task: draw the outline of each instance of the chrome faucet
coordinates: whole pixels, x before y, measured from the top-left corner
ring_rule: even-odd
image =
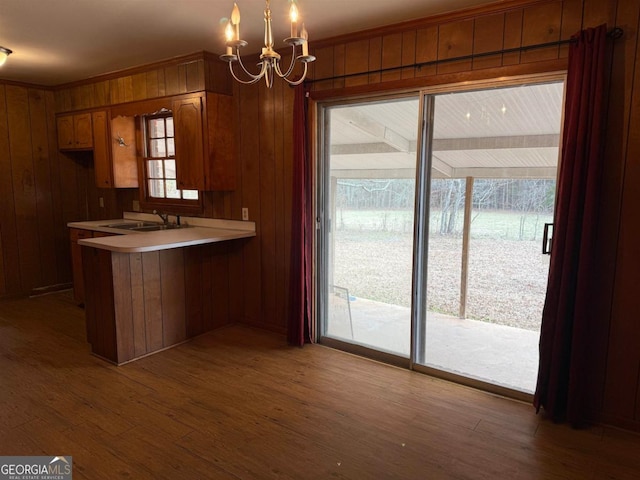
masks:
[[[158,210],[153,210],[153,212],[152,213],[157,215],[163,220],[163,224],[166,225],[168,225],[169,221],[169,214],[167,213],[163,213],[156,211]]]

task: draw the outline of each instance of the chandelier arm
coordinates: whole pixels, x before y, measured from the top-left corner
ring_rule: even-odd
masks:
[[[292,58],[289,66],[287,72],[283,74],[280,69],[279,62],[276,62],[275,68],[277,73],[279,77],[284,78],[288,77],[293,71],[294,68],[296,63],[297,58],[295,55],[295,45],[293,45],[292,48]]]
[[[263,75],[252,75],[244,70],[244,67],[243,69],[251,78],[251,80],[243,80],[238,77],[235,73],[233,69],[233,62],[229,62],[229,69],[231,74],[236,81],[242,84],[247,85],[251,85],[256,83],[261,79]]]
[[[263,77],[265,73],[266,67],[265,62],[262,62],[262,66],[260,71],[259,73],[255,75],[249,72],[245,66],[240,55],[239,49],[238,48],[237,55],[238,63],[245,74],[254,80],[257,81]]]
[[[307,63],[303,62],[304,68],[302,76],[296,81],[292,81],[290,80],[286,77],[282,77],[289,85],[294,86],[300,85],[305,79],[306,78],[307,70]]]

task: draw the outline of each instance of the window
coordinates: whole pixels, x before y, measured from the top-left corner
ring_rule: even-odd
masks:
[[[171,112],[164,112],[159,114],[150,115],[143,117],[143,125],[145,137],[143,161],[145,180],[145,194],[144,203],[156,206],[170,206],[179,209],[193,207],[200,207],[199,191],[195,190],[178,190],[175,150],[175,135],[173,117]]]

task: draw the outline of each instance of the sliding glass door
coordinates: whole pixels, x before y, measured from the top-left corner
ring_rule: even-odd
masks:
[[[538,341],[549,266],[549,256],[542,253],[545,225],[552,224],[559,150],[560,125],[563,93],[563,82],[438,94],[430,96],[430,149],[425,155],[430,165],[428,180],[429,187],[427,243],[425,313],[418,319],[417,327],[424,330],[424,341],[416,355],[416,362],[432,369],[514,390],[530,393],[534,392],[538,363]]]
[[[493,385],[501,389],[531,393],[535,385],[539,331],[547,279],[549,257],[542,254],[543,232],[552,230],[563,93],[562,80],[543,83],[471,90],[452,89],[401,97],[328,105],[321,108],[321,150],[319,212],[319,312],[321,340],[367,354],[378,353],[406,360],[406,365],[442,376]]]
[[[324,110],[323,142],[325,154],[323,167],[324,189],[324,279],[322,287],[324,294],[324,321],[322,330],[324,337],[408,358],[410,350],[413,232],[415,189],[417,120],[419,108],[418,95],[333,106]]]

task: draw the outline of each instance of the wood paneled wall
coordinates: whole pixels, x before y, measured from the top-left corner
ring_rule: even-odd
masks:
[[[79,163],[58,155],[56,141],[54,95],[49,89],[0,83],[0,297],[35,293],[50,286],[70,283],[71,271],[69,252],[69,238],[65,223],[82,214],[85,207],[79,191],[83,189],[85,178],[83,168]]]

